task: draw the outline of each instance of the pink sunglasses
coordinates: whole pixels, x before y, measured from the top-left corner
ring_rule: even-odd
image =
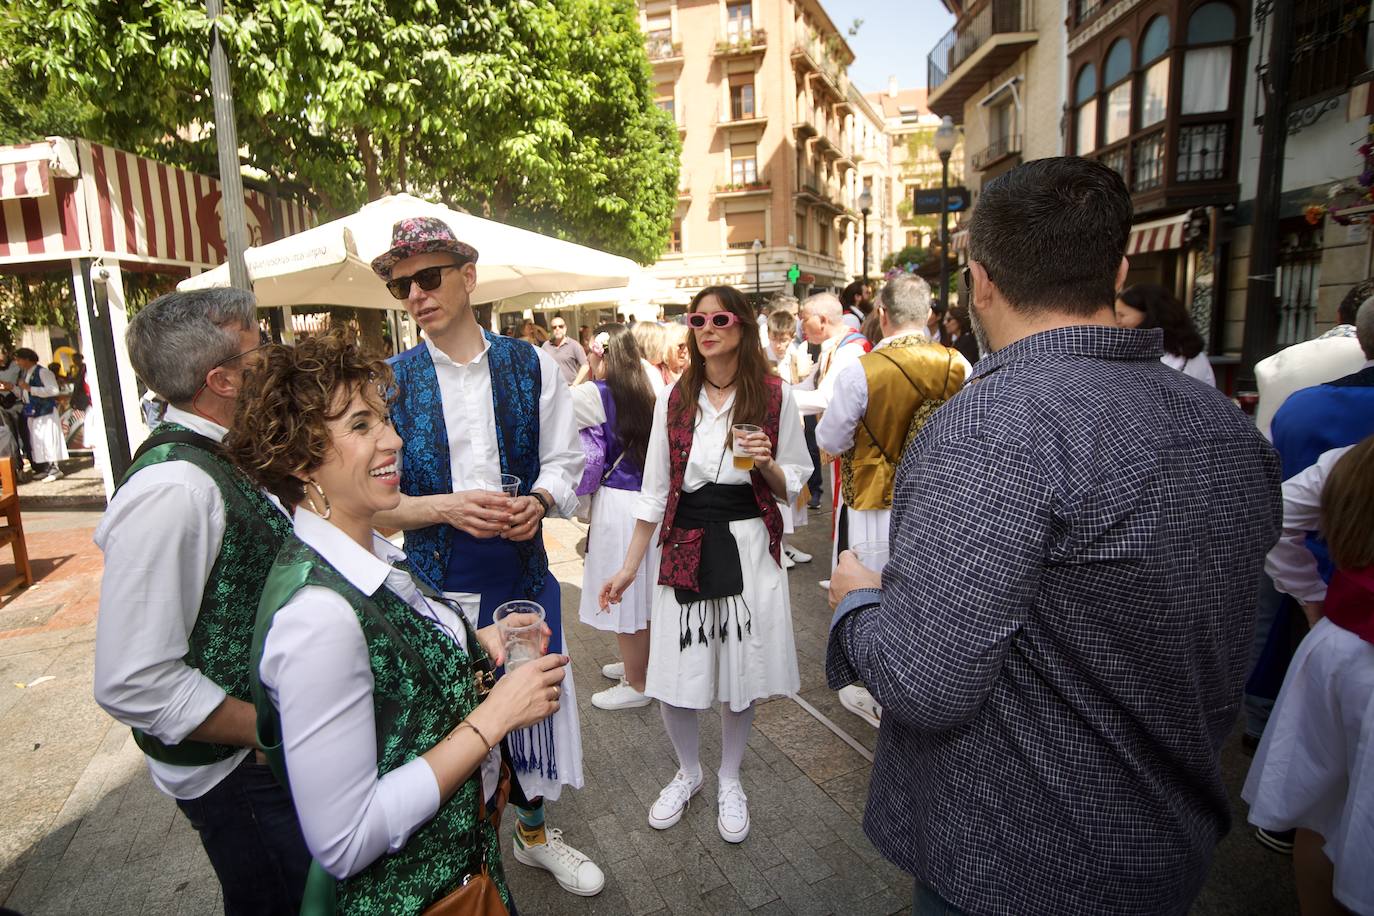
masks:
[[[694,313],[686,314],[686,322],[689,327],[695,329],[702,329],[706,327],[708,322],[717,329],[724,329],[740,322],[740,317],[729,311],[718,311],[710,314]]]

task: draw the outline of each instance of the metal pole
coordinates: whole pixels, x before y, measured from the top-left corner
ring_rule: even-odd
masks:
[[[228,59],[217,27],[211,24],[210,63],[214,117],[230,282],[231,287],[252,291],[244,259],[246,220],[242,180],[238,156],[238,142]],[[207,16],[212,22],[223,14],[223,0],[206,0]]]
[[[755,293],[755,305],[756,309],[762,306],[761,291],[761,285],[760,262],[761,252],[755,252],[756,270]]]
[[[862,281],[867,287],[869,266],[869,237],[867,231],[867,224],[868,210],[862,212],[862,230],[863,234],[862,243]]]
[[[1282,180],[1287,133],[1288,93],[1292,61],[1295,4],[1279,2],[1270,5],[1272,36],[1270,48],[1268,77],[1260,86],[1265,95],[1265,114],[1263,120],[1250,248],[1241,372],[1247,386],[1254,380],[1253,365],[1272,353],[1277,341],[1277,318],[1274,307]]]
[[[938,299],[942,313],[947,309],[947,295],[949,275],[948,246],[948,168],[950,156],[950,152],[942,152],[940,156],[942,164],[941,201],[940,224],[941,252],[940,284]]]

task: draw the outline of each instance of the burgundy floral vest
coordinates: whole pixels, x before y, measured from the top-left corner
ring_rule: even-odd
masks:
[[[701,556],[701,530],[678,531],[673,526],[679,500],[683,491],[686,468],[692,447],[696,411],[678,411],[684,387],[678,382],[670,394],[668,409],[668,435],[670,471],[669,490],[659,541],[662,548],[659,585],[696,590]],[[775,495],[756,468],[750,475],[755,498],[769,537],[769,549],[773,560],[781,566],[780,554],[783,531],[783,521]],[[780,378],[770,375],[765,378],[767,398],[763,428],[769,439],[776,458],[782,401],[782,383]]]

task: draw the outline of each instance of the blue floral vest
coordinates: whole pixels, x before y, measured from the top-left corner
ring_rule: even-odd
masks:
[[[449,443],[436,371],[427,347],[423,342],[390,360],[396,378],[397,396],[391,408],[392,421],[403,440],[401,490],[410,497],[452,493],[452,474]],[[521,494],[528,494],[540,473],[539,455],[541,374],[537,351],[526,342],[483,332],[489,344],[487,356],[495,407],[496,429],[501,471],[521,478]],[[405,532],[404,550],[418,571],[430,582],[444,583],[450,562],[454,530],[448,525],[436,525]],[[518,545],[520,594],[532,600],[544,587],[549,567],[541,535]]]

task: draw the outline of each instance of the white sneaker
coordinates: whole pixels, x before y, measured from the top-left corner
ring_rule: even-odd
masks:
[[[605,880],[603,871],[585,855],[563,842],[561,829],[546,828],[546,843],[525,846],[519,838],[518,829],[513,841],[514,857],[523,864],[547,870],[564,890],[579,896],[588,897],[598,895],[604,887]]]
[[[722,838],[729,843],[740,843],[747,837],[750,827],[750,822],[746,796],[739,780],[721,781],[718,799],[718,829]]]
[[[792,569],[797,565],[789,553],[785,549],[782,553],[782,564],[784,569]]]
[[[679,822],[687,809],[691,798],[701,790],[704,780],[701,775],[693,778],[679,770],[673,780],[663,789],[651,808],[649,815],[649,823],[651,827],[661,830],[667,829]]]
[[[55,468],[48,472],[46,476],[42,478],[43,482],[50,482],[58,480],[64,476],[62,471]]]
[[[831,579],[824,579],[819,581],[818,586],[824,591],[829,591],[831,583]]]
[[[652,702],[651,698],[632,687],[623,677],[617,685],[595,693],[591,697],[591,702],[595,707],[605,710],[613,710],[644,707]]]
[[[867,689],[856,684],[852,684],[838,690],[838,697],[843,707],[863,719],[874,728],[879,728],[882,708]]]
[[[609,664],[602,666],[602,672],[603,676],[611,680],[620,681],[624,679],[624,666],[623,661]]]
[[[789,544],[783,544],[783,550],[786,555],[796,563],[806,563],[812,561],[813,556]]]

